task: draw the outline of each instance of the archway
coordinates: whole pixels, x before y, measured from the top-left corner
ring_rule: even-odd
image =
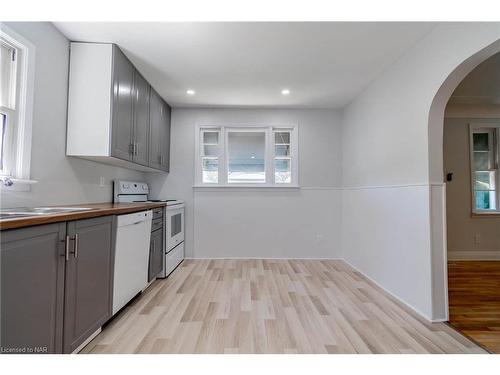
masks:
[[[436,321],[447,321],[449,317],[448,302],[447,257],[446,200],[446,185],[443,178],[443,139],[445,108],[453,92],[463,79],[478,65],[496,53],[500,52],[500,38],[493,43],[477,52],[458,65],[448,76],[438,90],[433,99],[429,113],[428,142],[430,194],[430,218],[432,277],[432,296],[433,316]]]

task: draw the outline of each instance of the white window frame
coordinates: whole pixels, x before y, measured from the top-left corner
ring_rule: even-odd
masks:
[[[37,181],[30,180],[30,168],[32,136],[33,103],[34,89],[35,65],[35,48],[33,44],[4,24],[2,22],[0,29],[0,37],[9,44],[16,48],[17,52],[18,66],[16,88],[16,107],[15,111],[11,111],[15,116],[13,120],[14,126],[7,129],[9,133],[6,138],[5,169],[0,172],[0,189],[8,191],[29,191],[31,185]],[[13,183],[11,186],[5,186],[4,181],[9,178]]]
[[[471,200],[472,213],[476,214],[482,214],[486,215],[491,214],[500,214],[500,134],[500,123],[471,123],[469,126],[469,148],[470,154],[469,158],[470,164]],[[476,208],[475,185],[475,176],[474,151],[473,134],[489,129],[496,129],[496,138],[493,144],[495,152],[494,157],[495,168],[493,168],[496,172],[495,191],[496,189],[496,209],[480,209]]]
[[[284,125],[262,125],[258,124],[252,125],[244,124],[232,125],[197,125],[195,128],[195,180],[194,188],[206,187],[221,188],[299,188],[299,170],[298,139],[298,124]],[[228,183],[227,179],[228,171],[228,159],[227,155],[228,135],[229,132],[265,132],[265,163],[266,183]],[[219,133],[218,174],[218,183],[204,183],[202,179],[202,153],[201,148],[203,144],[203,131],[216,131],[216,129]],[[274,168],[275,149],[274,144],[274,131],[290,131],[291,183],[275,183]]]

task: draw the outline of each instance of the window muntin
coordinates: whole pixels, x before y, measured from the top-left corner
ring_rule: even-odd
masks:
[[[198,136],[199,144],[196,148],[196,181],[195,186],[259,186],[263,187],[270,186],[298,186],[297,150],[297,126],[282,127],[264,126],[209,126],[207,127],[198,127]]]
[[[498,164],[499,146],[498,141],[500,126],[488,126],[476,125],[471,127],[471,175],[473,198],[473,207],[475,212],[493,212],[499,210],[499,198],[498,194],[499,180],[499,168]]]

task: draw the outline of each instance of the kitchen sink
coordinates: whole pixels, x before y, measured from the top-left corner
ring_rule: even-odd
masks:
[[[94,210],[94,208],[82,207],[35,207],[31,208],[25,207],[16,208],[0,210],[0,219],[7,219],[24,217],[33,216],[39,216],[51,214],[71,212],[78,212],[85,211]]]

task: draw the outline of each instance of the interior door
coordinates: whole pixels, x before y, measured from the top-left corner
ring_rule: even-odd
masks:
[[[150,85],[136,70],[134,88],[134,144],[135,142],[133,157],[134,162],[143,165],[148,165],[149,159],[149,135],[150,125],[149,118],[150,112],[149,107]]]
[[[134,155],[132,153],[133,149],[133,123],[134,119],[133,112],[133,89],[135,68],[117,46],[113,46],[113,98],[112,131],[111,155],[118,158],[130,161]]]
[[[65,283],[64,338],[64,353],[71,353],[105,322],[112,314],[112,289],[114,262],[113,255],[114,242],[113,235],[113,216],[102,217],[75,221],[68,223],[68,234],[71,241],[69,260],[66,265]]]

